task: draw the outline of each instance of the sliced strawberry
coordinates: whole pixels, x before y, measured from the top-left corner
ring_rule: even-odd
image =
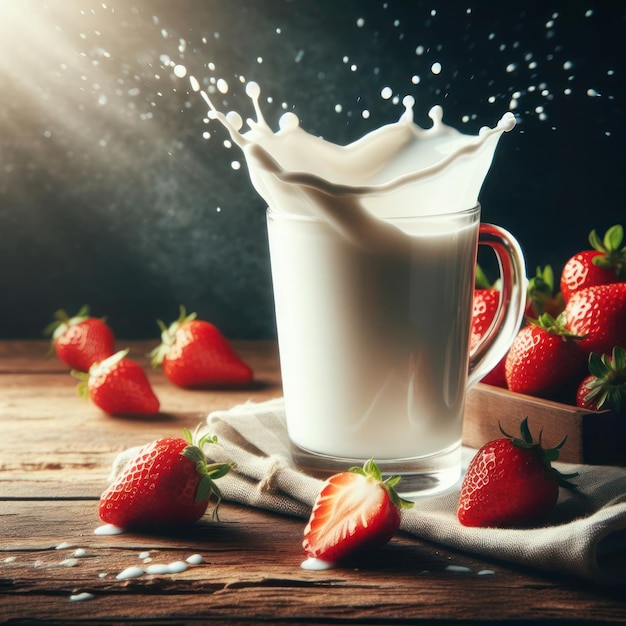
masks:
[[[521,437],[514,437],[501,430],[504,437],[490,442],[481,447],[471,461],[464,477],[459,498],[457,512],[458,519],[464,526],[483,527],[526,527],[543,521],[556,504],[560,486],[574,488],[568,479],[575,477],[575,473],[563,475],[550,466],[558,458],[560,449],[565,443],[566,437],[555,448],[545,449],[541,447],[541,435],[538,442],[534,442],[525,418],[520,425]]]
[[[361,468],[355,466],[348,471],[335,474],[326,481],[313,507],[310,519],[304,531],[303,547],[308,557],[330,562],[335,562],[358,550],[385,545],[397,531],[400,523],[400,509],[412,507],[413,503],[400,498],[394,489],[401,477],[391,477],[383,481],[381,472],[372,459]]]
[[[80,379],[79,392],[83,396],[88,395],[97,406],[110,415],[145,415],[157,413],[159,409],[159,401],[154,392],[145,373],[139,364],[127,358],[128,349],[119,352],[98,363],[93,364],[90,368],[88,374],[73,372],[76,377]]]
[[[182,305],[179,319],[167,327],[161,320],[157,321],[161,329],[162,343],[150,353],[154,367],[161,366],[166,377],[173,383],[184,388],[195,388],[245,385],[253,380],[253,371],[236,353],[227,340],[217,328],[208,322],[196,319],[196,313],[188,315]]]
[[[594,229],[589,236],[589,241],[593,249],[581,251],[568,260],[562,270],[560,284],[561,292],[566,304],[573,294],[588,287],[614,283],[626,280],[626,246],[623,246],[623,228],[620,224],[610,227],[601,240]]]
[[[581,383],[578,389],[576,399],[576,406],[592,410],[612,410],[618,413],[626,413],[626,349],[621,347],[614,347],[611,356],[592,353],[589,356],[589,375]]]
[[[70,317],[65,310],[59,310],[54,314],[55,320],[45,328],[44,333],[52,337],[52,345],[59,359],[72,369],[83,372],[87,372],[92,364],[102,360],[113,354],[115,341],[114,334],[104,320],[89,316],[89,306],[83,306],[75,316]]]
[[[205,443],[216,443],[215,437],[205,437],[194,446],[190,432],[185,430],[185,438],[162,438],[142,447],[100,498],[99,515],[103,521],[125,529],[158,529],[191,524],[204,515],[212,498],[217,499],[212,515],[215,519],[222,494],[214,481],[229,472],[231,464],[207,464],[203,449]]]

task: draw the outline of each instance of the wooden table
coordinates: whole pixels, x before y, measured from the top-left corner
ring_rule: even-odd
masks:
[[[163,413],[156,418],[131,420],[107,417],[88,401],[76,397],[76,382],[56,358],[45,360],[46,342],[1,341],[0,346],[0,619],[17,623],[124,623],[135,620],[163,623],[274,624],[320,623],[401,624],[523,621],[560,622],[626,622],[625,591],[593,587],[575,580],[559,579],[499,563],[487,562],[400,535],[384,548],[346,567],[317,573],[300,569],[303,520],[287,518],[225,502],[220,523],[201,521],[186,533],[164,536],[133,534],[98,536],[97,500],[105,485],[112,460],[119,451],[167,435],[178,435],[183,427],[195,427],[211,410],[227,408],[246,399],[263,400],[281,395],[276,347],[270,342],[241,342],[234,346],[253,367],[259,382],[253,391],[183,391],[169,384],[157,370],[148,373],[162,404]],[[204,561],[179,574],[147,575],[128,580],[116,580],[116,575],[129,566],[145,567],[144,558],[163,565],[184,559],[198,553]],[[147,365],[144,355],[155,342],[130,342],[131,356]]]

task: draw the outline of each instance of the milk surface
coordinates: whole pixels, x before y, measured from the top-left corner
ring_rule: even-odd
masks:
[[[477,136],[464,135],[443,124],[441,107],[431,109],[432,128],[423,129],[413,123],[413,98],[404,99],[405,110],[398,122],[381,127],[351,145],[339,146],[304,132],[293,112],[282,115],[277,133],[266,124],[259,107],[260,87],[252,82],[246,87],[256,113],[256,120],[246,120],[250,130],[242,134],[243,121],[239,113],[222,114],[204,93],[210,116],[219,120],[244,152],[253,185],[269,205],[268,228],[288,432],[294,445],[321,455],[359,459],[409,459],[441,454],[460,446],[479,219],[478,195],[500,136],[515,125],[513,114],[507,113],[494,128],[483,128]]]

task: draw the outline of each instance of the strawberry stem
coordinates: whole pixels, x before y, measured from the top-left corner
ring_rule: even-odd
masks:
[[[544,449],[541,444],[543,431],[541,431],[538,442],[534,441],[528,425],[528,417],[525,417],[520,424],[520,429],[521,437],[515,437],[507,433],[499,422],[499,429],[504,436],[509,439],[512,445],[524,449],[530,449],[535,448],[539,451],[546,470],[556,478],[560,486],[571,489],[576,489],[576,485],[567,480],[573,478],[579,475],[577,472],[564,474],[552,467],[551,463],[557,460],[561,450],[567,439],[566,435],[559,444],[551,448]]]
[[[408,500],[401,498],[395,489],[396,485],[400,482],[401,476],[391,476],[384,480],[380,469],[373,459],[369,459],[362,468],[358,466],[352,467],[347,471],[361,475],[380,484],[387,493],[390,499],[397,508],[401,509],[405,509],[413,507],[414,503]]]
[[[203,451],[204,445],[208,443],[217,444],[217,436],[207,435],[201,437],[195,444],[193,441],[193,435],[186,427],[183,431],[183,437],[190,444],[182,450],[181,454],[195,464],[196,470],[201,477],[196,494],[195,501],[200,502],[206,500],[210,500],[213,496],[216,501],[212,511],[211,518],[215,521],[219,521],[218,511],[222,498],[222,494],[219,488],[215,483],[216,480],[226,475],[233,467],[233,463],[217,463],[207,464],[205,453]]]

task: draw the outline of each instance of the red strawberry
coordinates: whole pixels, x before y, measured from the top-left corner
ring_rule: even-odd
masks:
[[[472,321],[470,335],[470,351],[473,351],[478,345],[483,336],[486,334],[498,310],[500,297],[500,291],[491,288],[475,289],[473,299],[473,308]],[[503,358],[492,370],[481,379],[481,382],[492,385],[502,387],[506,387],[506,381],[504,373],[504,366],[505,358]]]
[[[217,501],[212,514],[216,518],[221,495],[220,491],[214,481],[229,472],[230,464],[207,464],[202,449],[205,443],[215,443],[217,439],[208,437],[200,440],[197,445],[193,445],[190,432],[185,430],[185,438],[162,438],[142,447],[133,459],[128,462],[114,482],[105,491],[100,498],[99,515],[103,521],[125,529],[161,528],[191,524],[204,515],[213,496]]]
[[[562,315],[556,321],[548,314],[544,314],[537,320],[529,320],[529,324],[520,330],[513,342],[506,358],[505,373],[508,388],[512,391],[540,397],[555,398],[572,380],[576,380],[584,365],[586,356],[578,344],[581,339],[564,327]]]
[[[464,526],[483,527],[523,527],[541,522],[552,510],[558,498],[559,485],[573,487],[566,479],[574,477],[578,474],[561,475],[551,466],[551,462],[558,458],[560,448],[564,445],[566,438],[553,449],[542,449],[541,436],[538,443],[534,443],[525,418],[520,427],[522,438],[512,437],[501,428],[504,438],[493,440],[480,448],[470,463],[462,483],[457,512],[458,519]]]
[[[614,346],[626,347],[626,283],[614,283],[585,288],[573,294],[566,306],[565,313],[565,324],[572,333],[583,337],[579,344],[587,353],[610,354]]]
[[[308,557],[334,563],[347,555],[363,548],[381,546],[388,542],[397,531],[400,523],[400,509],[412,507],[413,503],[401,499],[394,489],[401,477],[391,477],[383,481],[381,471],[372,459],[362,467],[353,467],[348,471],[335,474],[326,481],[313,507],[311,516],[304,532],[303,547]]]
[[[78,391],[82,395],[89,395],[94,403],[105,412],[111,415],[145,415],[157,413],[159,409],[159,401],[153,391],[145,373],[139,364],[127,358],[128,349],[119,352],[98,363],[93,364],[90,368],[88,374],[74,372],[75,376],[81,380]]]
[[[44,334],[52,336],[52,343],[58,357],[72,369],[83,372],[87,372],[93,363],[100,361],[113,354],[115,339],[112,331],[102,319],[90,317],[88,307],[84,305],[75,316],[71,317],[63,310],[59,310],[54,314],[55,320],[44,330]]]
[[[581,383],[576,394],[576,406],[592,410],[612,410],[618,413],[626,413],[626,349],[619,347],[614,347],[611,358],[607,354],[599,355],[591,353],[589,357],[589,375]]]
[[[184,388],[195,388],[225,386],[237,386],[249,383],[253,378],[253,373],[250,367],[240,359],[221,332],[213,325],[205,321],[197,320],[195,312],[188,316],[182,306],[179,319],[167,327],[160,319],[158,323],[162,331],[162,343],[150,353],[154,367],[161,365],[165,376],[173,383]]]
[[[568,302],[572,294],[584,288],[605,284],[609,284],[626,280],[626,246],[622,247],[623,237],[623,227],[619,224],[608,229],[601,241],[595,230],[590,233],[589,240],[594,250],[586,250],[578,253],[568,260],[562,271],[560,284],[561,292],[565,302]]]

